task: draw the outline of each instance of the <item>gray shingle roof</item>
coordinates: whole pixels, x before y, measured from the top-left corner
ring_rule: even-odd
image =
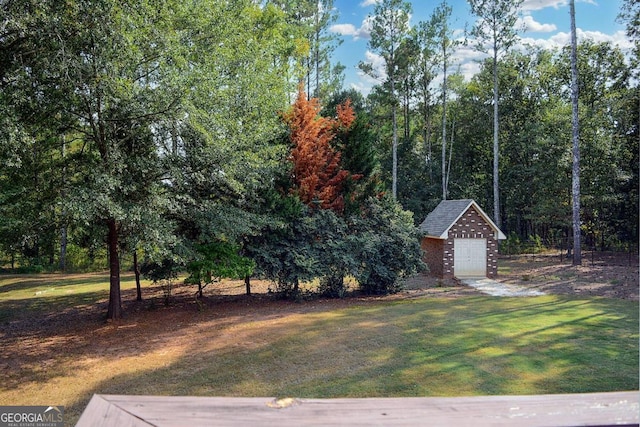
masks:
[[[497,235],[500,240],[506,238],[493,222],[475,202],[471,199],[463,199],[461,200],[444,200],[433,210],[419,226],[419,230],[429,236],[445,238],[448,231],[461,216],[473,205],[480,215],[497,231]]]
[[[429,235],[438,237],[445,233],[466,210],[474,201],[470,199],[465,199],[463,200],[444,200],[432,211],[420,225],[419,229]]]

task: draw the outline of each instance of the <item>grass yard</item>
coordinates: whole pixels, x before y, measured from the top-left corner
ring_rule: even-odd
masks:
[[[42,276],[37,276],[0,276],[0,371],[4,380],[0,385],[0,405],[64,405],[68,423],[73,426],[93,393],[218,396],[337,397],[449,396],[591,392],[638,389],[638,302],[620,299],[550,295],[532,298],[500,298],[483,296],[391,298],[358,298],[343,300],[318,300],[299,303],[274,300],[265,296],[210,300],[202,311],[189,298],[168,308],[151,303],[149,284],[145,284],[146,302],[128,304],[126,320],[108,325],[103,319],[108,289],[108,275]],[[134,300],[132,277],[124,276],[124,301]]]

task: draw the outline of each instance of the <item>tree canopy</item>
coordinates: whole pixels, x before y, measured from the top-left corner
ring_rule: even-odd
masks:
[[[518,1],[470,1],[481,20],[474,32],[478,41],[493,37],[493,56],[480,62],[479,72],[467,80],[448,62],[454,42],[448,23],[452,11],[444,1],[428,22],[412,23],[408,2],[386,0],[376,4],[369,47],[385,59],[383,70],[362,64],[362,71],[380,79],[368,96],[342,87],[341,66],[331,56],[338,41],[328,30],[337,15],[332,1],[285,0],[189,1],[110,0],[49,2],[16,0],[0,2],[0,267],[31,271],[109,268],[111,280],[108,318],[121,317],[120,273],[139,253],[149,274],[175,276],[176,271],[189,271],[199,289],[223,275],[266,277],[287,295],[297,295],[300,282],[317,280],[325,295],[344,296],[346,277],[353,277],[363,292],[380,293],[396,291],[400,278],[422,267],[415,226],[444,198],[473,198],[482,206],[494,206],[505,234],[524,240],[536,235],[550,244],[567,245],[571,239],[571,50],[514,47],[513,19]],[[582,40],[576,47],[581,162],[580,231],[586,245],[606,249],[634,248],[638,240],[638,166],[639,122],[637,1],[626,0],[619,14],[636,49],[628,53],[611,44]]]

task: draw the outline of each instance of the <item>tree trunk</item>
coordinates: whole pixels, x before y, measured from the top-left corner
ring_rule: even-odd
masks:
[[[395,86],[394,82],[395,76],[390,76],[391,80],[392,113],[393,138],[392,143],[392,196],[394,201],[397,200],[397,174],[398,164],[397,147],[398,149],[397,109],[395,91]]]
[[[59,260],[59,268],[61,272],[66,272],[66,263],[67,241],[67,225],[63,224],[60,231],[61,231],[60,251]],[[66,209],[63,213],[63,221],[66,216]]]
[[[579,94],[578,87],[577,52],[577,44],[575,14],[575,1],[571,0],[570,5],[571,29],[571,86],[572,108],[572,198],[573,245],[573,265],[581,265],[581,244],[580,209],[580,159],[579,136],[579,124],[578,101]]]
[[[118,242],[119,238],[118,233],[118,227],[115,219],[107,219],[108,233],[108,241],[107,239],[109,257],[110,279],[110,289],[107,316],[107,320],[116,320],[122,318],[122,311],[120,285],[120,270],[118,246]]]
[[[318,1],[317,5],[317,9],[315,15],[315,60],[315,96],[319,98],[321,97],[319,82],[320,82],[320,31],[321,33],[320,24],[320,4]]]
[[[405,143],[408,143],[410,139],[410,116],[411,112],[410,107],[410,87],[407,81],[406,90],[404,97],[404,112],[403,110],[404,118],[404,139]]]
[[[311,81],[312,75],[311,77],[312,61],[310,56],[306,59],[307,61],[307,66],[306,79],[307,91],[306,89],[307,96],[307,100],[309,100],[312,98],[311,85]]]
[[[500,200],[499,193],[499,136],[498,87],[498,77],[497,60],[498,48],[494,42],[493,61],[493,103],[494,110],[493,143],[493,184],[494,206],[494,220],[497,227],[501,228]]]
[[[251,290],[250,275],[246,275],[244,279],[246,292],[246,295],[250,296],[251,294]]]
[[[452,119],[452,127],[450,135],[449,158],[448,157],[447,172],[446,176],[445,187],[448,194],[448,189],[450,174],[452,159],[452,155],[454,142],[455,128],[455,114]]]
[[[59,268],[62,272],[66,272],[66,264],[67,240],[67,230],[66,219],[67,215],[66,204],[66,164],[66,139],[63,135],[61,153],[63,163],[62,172],[62,181],[61,198],[63,206],[61,215],[62,219],[62,225],[60,231],[60,245],[59,264]]]
[[[431,185],[433,180],[432,159],[432,146],[430,137],[430,133],[429,113],[428,106],[429,98],[427,94],[427,90],[425,85],[424,90],[424,94],[423,98],[424,106],[423,118],[424,122],[423,129],[423,136],[424,142],[427,147],[427,163],[429,170],[429,185]]]
[[[442,48],[443,46],[443,82],[442,103],[443,107],[442,116],[442,151],[441,155],[442,177],[442,199],[445,200],[447,199],[446,165],[446,112],[447,83],[447,65],[446,42],[446,38],[443,36]]]
[[[134,270],[136,285],[136,289],[137,295],[136,300],[138,301],[142,301],[141,289],[140,278],[140,271],[139,267],[137,254],[137,250],[134,250],[133,255]]]

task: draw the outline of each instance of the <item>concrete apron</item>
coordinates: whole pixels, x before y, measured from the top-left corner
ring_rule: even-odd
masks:
[[[487,278],[461,278],[461,282],[491,296],[511,297],[538,296],[545,295],[544,292],[529,289],[518,285],[506,284]]]

